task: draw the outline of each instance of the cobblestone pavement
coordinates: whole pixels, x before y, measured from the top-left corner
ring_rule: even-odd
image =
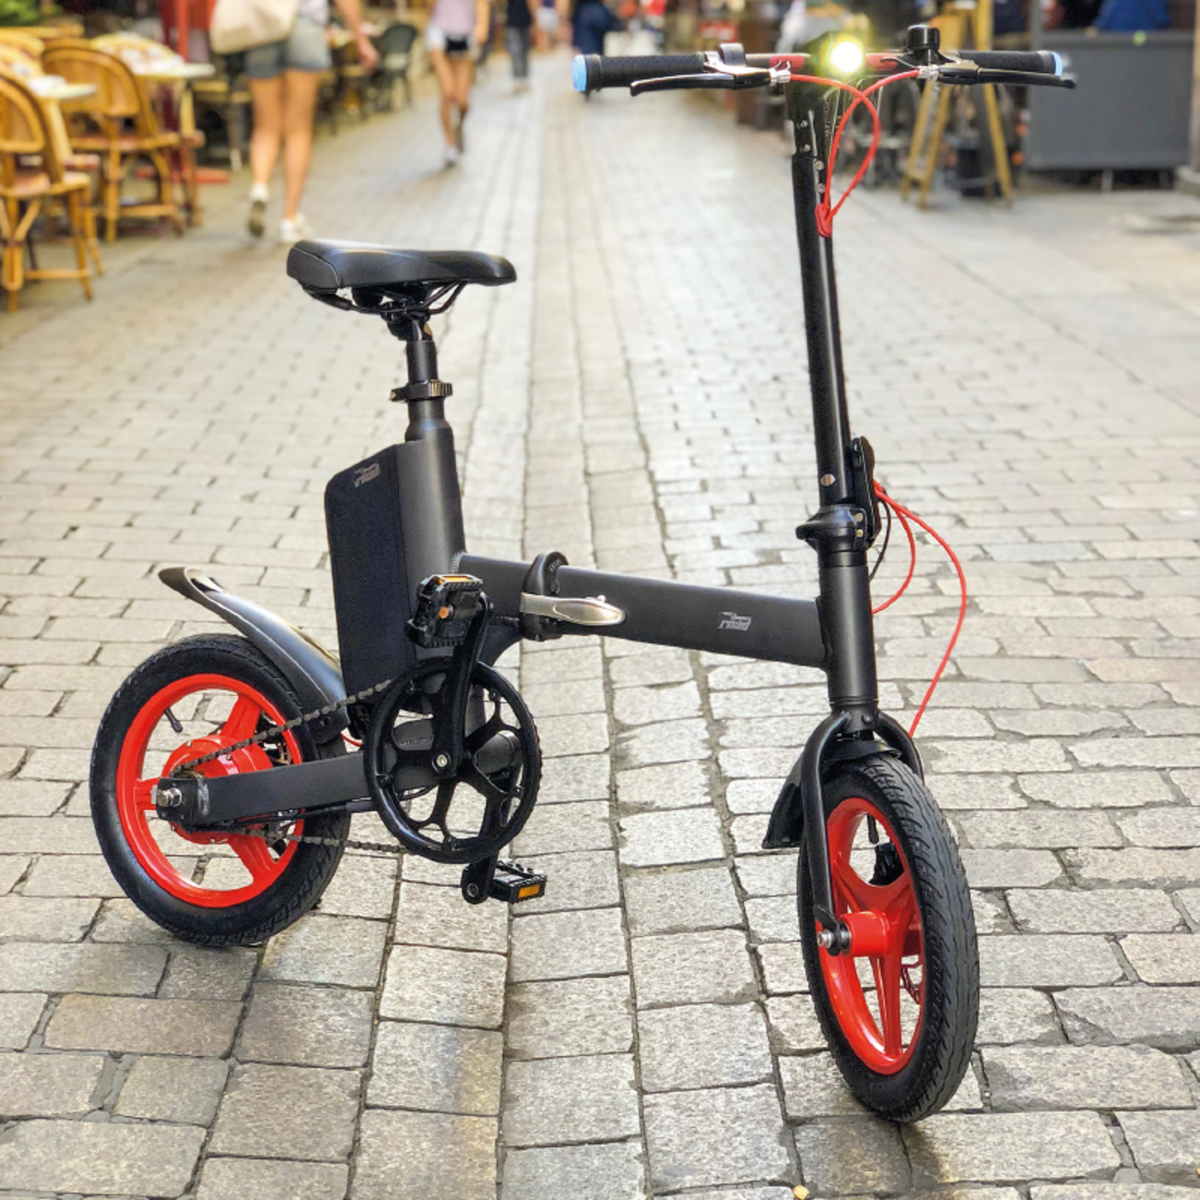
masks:
[[[814,1022],[796,944],[792,855],[758,851],[769,804],[824,700],[811,671],[587,641],[526,651],[518,670],[548,753],[544,798],[516,850],[550,870],[549,896],[516,911],[462,906],[446,873],[414,861],[350,854],[317,911],[260,950],[206,951],[164,937],[119,896],[96,850],[83,785],[95,722],[120,678],[158,644],[212,626],[153,577],[159,564],[193,563],[334,642],[320,493],[327,475],[398,437],[403,416],[387,403],[402,357],[377,324],[312,303],[284,278],[282,251],[245,245],[236,198],[216,199],[204,230],[125,253],[86,306],[64,288],[33,288],[19,324],[3,317],[0,713],[0,1195],[198,1196],[198,1200],[526,1200],[621,1200],[680,1193],[702,1200],[784,1200],[801,1180],[815,1196],[952,1196],[962,1200],[1158,1200],[1195,1195],[1200,1161],[1200,479],[1198,238],[1148,232],[1144,218],[1197,207],[1166,195],[1026,197],[1012,213],[977,205],[918,215],[882,195],[857,197],[838,220],[843,310],[855,424],[873,438],[888,486],[952,537],[971,578],[973,613],[922,740],[934,791],[953,819],[975,891],[985,992],[974,1068],[948,1112],[904,1130],[865,1117],[838,1083]],[[574,563],[810,596],[814,564],[791,530],[815,502],[786,158],[777,139],[738,130],[703,100],[569,96],[561,62],[521,98],[495,77],[482,91],[462,169],[440,172],[431,104],[321,142],[309,213],[329,235],[505,252],[522,274],[518,287],[466,294],[443,327],[442,374],[453,381],[471,547],[511,555],[559,547]],[[956,606],[953,576],[929,553],[907,601],[879,620],[885,703],[910,714],[939,656]]]

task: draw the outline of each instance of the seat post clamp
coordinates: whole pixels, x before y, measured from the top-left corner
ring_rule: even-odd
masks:
[[[394,402],[404,401],[406,402],[435,399],[443,399],[449,397],[454,393],[451,383],[435,379],[411,382],[391,390],[390,399]]]

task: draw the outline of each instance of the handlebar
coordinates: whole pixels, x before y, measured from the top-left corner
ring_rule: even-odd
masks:
[[[725,45],[717,52],[676,55],[605,57],[597,55],[579,56],[573,60],[572,80],[575,90],[585,93],[612,87],[630,87],[633,92],[682,88],[711,88],[742,89],[786,82],[791,74],[829,77],[831,84],[844,82],[827,73],[817,56],[802,54],[745,54],[739,45]],[[1075,82],[1064,74],[1063,58],[1052,51],[965,51],[946,54],[939,52],[936,29],[916,25],[910,32],[906,51],[866,54],[857,78],[881,77],[918,70],[922,77],[953,84],[1000,83],[1073,87]]]

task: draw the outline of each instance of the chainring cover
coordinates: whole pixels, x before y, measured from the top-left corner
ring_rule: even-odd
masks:
[[[437,723],[465,719],[447,702],[449,658],[425,661],[398,679],[375,705],[362,748],[366,779],[373,803],[386,827],[409,851],[440,863],[466,864],[492,857],[517,836],[533,809],[540,781],[541,757],[535,723],[515,687],[492,667],[476,662],[470,670],[470,690],[460,762],[431,763]],[[432,788],[403,788],[396,779],[405,767],[419,766],[433,767],[440,778]]]

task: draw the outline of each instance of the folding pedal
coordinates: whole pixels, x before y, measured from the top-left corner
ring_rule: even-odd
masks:
[[[547,875],[513,862],[502,861],[498,863],[490,885],[489,897],[511,904],[534,899],[546,894]]]

